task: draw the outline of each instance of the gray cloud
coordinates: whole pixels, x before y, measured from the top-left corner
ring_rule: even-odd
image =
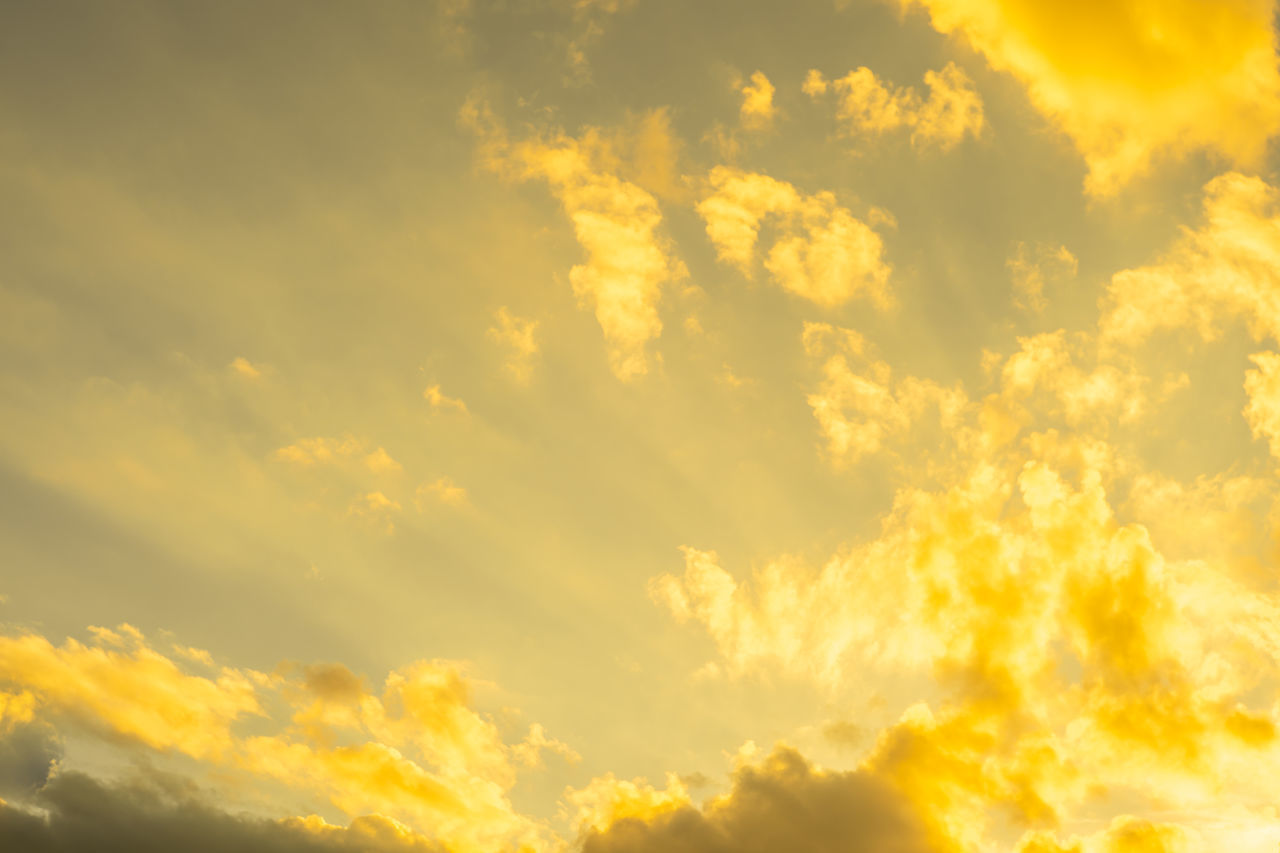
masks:
[[[601,833],[594,833],[586,838],[582,853],[837,853],[925,853],[931,849],[919,821],[898,796],[877,779],[862,772],[825,772],[812,768],[798,752],[781,746],[761,765],[744,767],[735,773],[731,792],[700,810],[686,808],[647,820],[631,818],[618,821]]]
[[[30,794],[41,788],[48,780],[53,763],[62,756],[61,742],[52,727],[44,723],[37,722],[17,725],[0,738],[0,796],[14,797]]]
[[[155,774],[118,784],[107,784],[77,771],[55,774],[34,797],[32,802],[48,812],[45,818],[5,804],[0,806],[0,849],[30,853],[242,853],[410,853],[443,853],[442,849],[422,839],[409,836],[382,818],[357,818],[348,828],[332,827],[319,834],[295,822],[270,820],[224,812],[202,801],[198,789],[188,781]]]

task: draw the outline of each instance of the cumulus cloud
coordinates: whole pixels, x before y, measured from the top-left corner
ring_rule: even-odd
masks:
[[[1254,338],[1280,340],[1280,303],[1273,298],[1280,286],[1280,198],[1275,188],[1259,178],[1232,172],[1214,178],[1204,186],[1203,221],[1198,228],[1187,228],[1158,262],[1113,274],[1104,299],[1100,330],[1104,340],[1116,346],[1135,346],[1157,331],[1184,328],[1194,329],[1205,341],[1220,336],[1223,319],[1244,319]]]
[[[888,303],[891,267],[883,260],[884,249],[881,237],[867,222],[856,218],[827,191],[805,196],[790,184],[762,174],[750,173],[726,166],[716,166],[708,177],[708,194],[696,205],[720,261],[735,267],[748,277],[753,277],[762,227],[773,228],[773,243],[762,261],[772,280],[785,290],[825,307],[833,307],[862,296],[881,306]],[[882,224],[893,221],[885,212],[873,209],[868,219]]]
[[[911,146],[921,149],[935,148],[944,151],[952,149],[967,136],[979,136],[985,125],[982,101],[969,77],[954,63],[949,63],[939,71],[926,71],[924,78],[930,94],[926,99],[913,87],[889,87],[868,68],[860,67],[841,78],[829,81],[816,69],[810,70],[803,85],[803,91],[815,100],[833,92],[838,99],[837,114],[843,135],[856,139],[875,137],[901,129],[910,129]]]
[[[1108,359],[1092,336],[1056,332],[1020,338],[1015,353],[986,359],[995,390],[980,398],[911,377],[897,378],[859,333],[826,324],[807,324],[803,344],[821,373],[810,402],[833,457],[886,452],[904,431],[920,429],[921,398],[938,407],[938,439],[910,444],[912,456],[878,534],[840,549],[824,562],[780,556],[740,578],[712,551],[686,546],[684,571],[652,579],[650,595],[679,621],[700,626],[717,646],[718,668],[731,678],[781,672],[811,679],[834,696],[848,688],[853,674],[929,678],[938,690],[928,701],[897,710],[897,720],[873,738],[860,769],[902,793],[920,814],[937,850],[980,850],[1002,820],[1026,830],[1024,850],[1180,849],[1189,839],[1228,836],[1194,817],[1230,796],[1243,804],[1269,774],[1278,750],[1275,710],[1255,690],[1279,674],[1280,597],[1246,587],[1220,549],[1173,536],[1176,553],[1167,553],[1145,525],[1120,519],[1109,486],[1124,477],[1134,484],[1129,504],[1141,515],[1164,515],[1157,529],[1213,530],[1214,519],[1225,522],[1224,535],[1269,491],[1245,476],[1187,486],[1131,476],[1135,462],[1107,438],[1145,414],[1144,377]],[[1058,836],[1043,830],[1099,816],[1117,820],[1106,832]],[[1098,803],[1092,792],[1110,788],[1134,791],[1141,799],[1126,810]],[[1255,357],[1253,399],[1268,399],[1269,359]],[[1159,826],[1156,805],[1173,799],[1186,809],[1185,820]],[[1269,430],[1270,411],[1260,403],[1247,414],[1260,432]],[[1218,513],[1196,526],[1199,497]]]
[[[1268,139],[1280,129],[1280,70],[1277,66],[1274,8],[1268,0],[1235,0],[1210,4],[1190,2],[1154,4],[1133,0],[1084,7],[1072,2],[973,0],[900,0],[903,8],[922,7],[938,31],[959,36],[983,54],[993,68],[1013,74],[1026,88],[1032,104],[1071,139],[1089,167],[1085,190],[1096,195],[1110,194],[1163,158],[1180,158],[1202,150],[1246,167],[1259,163]]]
[[[569,271],[569,281],[580,302],[593,311],[606,339],[610,367],[620,380],[631,380],[648,373],[650,358],[646,345],[661,334],[662,322],[659,313],[663,285],[687,277],[687,269],[674,255],[669,242],[660,229],[662,217],[656,197],[637,183],[620,177],[621,166],[613,136],[590,127],[577,138],[558,132],[513,142],[485,104],[473,99],[463,106],[462,121],[479,136],[482,164],[515,180],[545,180],[562,204],[586,257]]]
[[[1280,460],[1280,355],[1273,352],[1261,352],[1249,357],[1257,368],[1246,371],[1244,387],[1248,397],[1248,402],[1244,410],[1244,414],[1255,437],[1264,438],[1268,441],[1271,455]]]
[[[743,128],[754,131],[763,131],[772,127],[777,111],[773,101],[775,88],[762,71],[754,71],[750,77],[750,81],[741,85],[739,89],[742,96],[742,102],[740,108],[740,121]]]
[[[62,755],[61,740],[52,726],[45,721],[17,723],[0,728],[0,795],[7,797],[23,797],[33,793],[45,784],[56,762]]]
[[[943,426],[951,427],[969,402],[962,390],[911,377],[894,379],[888,363],[871,358],[866,342],[857,332],[823,323],[805,323],[803,338],[805,352],[815,361],[821,361],[822,378],[817,389],[806,397],[818,423],[830,458],[839,465],[847,465],[880,451],[891,441],[901,441],[926,410],[935,409]]]
[[[542,828],[513,809],[506,795],[516,780],[518,766],[538,765],[540,754],[549,751],[573,759],[573,750],[535,725],[524,740],[508,744],[491,718],[471,707],[471,686],[460,663],[425,659],[390,672],[378,690],[340,665],[282,665],[272,675],[222,666],[211,677],[187,673],[180,661],[162,654],[137,630],[122,625],[119,629],[97,629],[92,645],[70,639],[60,647],[33,633],[0,637],[0,681],[16,699],[5,704],[9,741],[0,745],[0,782],[28,790],[43,780],[55,742],[36,738],[46,725],[163,753],[178,753],[249,780],[270,781],[295,791],[321,796],[352,817],[375,815],[360,826],[385,834],[398,822],[454,851],[480,851],[506,844],[541,844]],[[257,721],[251,733],[240,733],[235,723],[253,716]],[[313,822],[306,827],[338,840],[340,834]],[[55,809],[50,824],[33,832],[51,832],[59,819]],[[57,774],[41,791],[58,790]],[[278,707],[288,709],[286,719],[275,718]]]
[[[861,772],[831,772],[814,767],[793,749],[780,746],[758,764],[744,764],[734,772],[731,790],[697,809],[686,801],[639,814],[620,816],[585,836],[582,853],[775,853],[780,850],[804,853],[839,850],[854,853],[922,853],[932,850],[921,824],[907,804],[880,780]]]
[[[0,801],[0,848],[28,853],[139,853],[232,853],[245,850],[269,853],[444,853],[445,849],[395,821],[381,816],[358,817],[345,827],[331,825],[316,816],[275,820],[229,813],[213,806],[201,792],[182,780],[153,773],[118,783],[103,782],[81,772],[59,773],[40,789],[32,803],[43,811],[41,815]]]

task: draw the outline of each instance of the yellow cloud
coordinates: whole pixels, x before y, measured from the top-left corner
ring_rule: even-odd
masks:
[[[1158,263],[1116,273],[1109,284],[1099,325],[1104,340],[1115,346],[1135,346],[1156,331],[1190,327],[1207,341],[1219,336],[1223,318],[1243,318],[1256,340],[1267,336],[1280,341],[1280,305],[1272,297],[1280,285],[1280,195],[1275,188],[1260,179],[1229,172],[1204,185],[1204,223],[1197,229],[1187,229]]]
[[[930,845],[915,814],[892,789],[867,773],[827,771],[810,763],[794,749],[781,744],[758,761],[745,756],[734,770],[731,790],[694,809],[678,778],[669,775],[667,791],[677,792],[668,799],[648,786],[630,786],[607,777],[601,783],[603,800],[620,789],[622,800],[638,794],[633,812],[630,805],[591,824],[582,842],[582,853],[657,853],[661,851],[729,850],[747,853],[772,853],[779,850],[798,851],[858,850],[916,853],[939,849]]]
[[[1019,0],[900,0],[902,7],[924,7],[937,31],[960,36],[984,55],[993,68],[1011,73],[1025,86],[1032,103],[1071,139],[1089,167],[1085,190],[1098,196],[1112,193],[1161,158],[1180,158],[1202,150],[1247,168],[1259,163],[1268,139],[1280,129],[1280,71],[1277,67],[1274,7],[1268,0],[1230,0],[1208,4],[1192,0],[1158,3],[1129,0],[1081,7],[1078,3]]]
[[[1020,241],[1006,263],[1011,275],[1016,305],[1037,312],[1043,312],[1048,304],[1044,294],[1046,282],[1055,282],[1074,278],[1078,269],[1078,260],[1065,246],[1041,244],[1032,246]]]
[[[468,414],[468,409],[465,402],[460,399],[447,396],[442,392],[439,384],[434,384],[424,389],[423,398],[435,409],[450,408],[462,414]],[[510,323],[509,314],[507,318]]]
[[[561,132],[513,143],[487,107],[473,99],[463,106],[462,121],[479,135],[481,160],[487,167],[518,180],[544,179],[562,203],[587,258],[569,271],[570,284],[581,303],[593,310],[607,341],[610,367],[620,380],[631,380],[649,372],[649,357],[647,343],[660,335],[662,328],[659,309],[663,284],[687,277],[686,267],[675,256],[659,228],[663,219],[656,198],[639,184],[620,178],[616,147],[605,133],[589,128],[577,139]]]
[[[434,504],[441,503],[454,506],[465,506],[469,501],[466,489],[456,484],[451,478],[442,476],[431,482],[421,484],[417,489],[415,495],[415,504],[420,512],[425,512]]]
[[[381,529],[388,535],[394,532],[395,528],[393,517],[401,512],[402,507],[400,503],[388,497],[381,492],[373,491],[364,494],[355,499],[348,507],[347,514],[352,517],[361,520]]]
[[[880,306],[889,303],[888,281],[892,269],[883,259],[883,241],[867,222],[857,219],[827,191],[805,197],[790,184],[762,174],[750,173],[718,165],[708,176],[709,193],[696,205],[720,260],[739,269],[747,278],[753,276],[757,245],[763,225],[773,225],[775,239],[762,264],[781,288],[828,308],[862,295]],[[872,211],[880,220],[888,216],[881,211]]]
[[[507,348],[509,353],[505,366],[509,374],[519,383],[527,383],[531,378],[534,361],[539,351],[537,336],[538,321],[513,316],[505,306],[499,308],[495,316],[498,325],[489,328],[487,333],[489,338]]]
[[[250,380],[261,378],[261,370],[246,359],[242,357],[236,357],[230,364],[230,369],[238,375]]]
[[[740,109],[740,122],[746,130],[761,131],[771,129],[777,111],[772,99],[776,90],[763,72],[755,71],[750,78],[750,82],[742,85],[739,90],[743,97]]]
[[[86,646],[71,638],[58,648],[39,635],[0,636],[0,680],[19,691],[3,695],[1,722],[41,720],[164,752],[178,752],[211,766],[328,797],[340,810],[388,829],[400,822],[460,853],[545,846],[545,831],[512,808],[506,793],[515,784],[518,765],[535,766],[541,752],[555,752],[572,761],[577,753],[535,723],[523,741],[508,745],[491,719],[471,707],[471,685],[460,665],[445,660],[419,661],[389,673],[379,694],[342,665],[280,666],[274,675],[222,667],[211,678],[188,674],[178,662],[154,649],[140,632],[126,625],[114,630],[94,629],[95,643]],[[247,717],[255,717],[254,734],[239,734],[235,724]],[[267,711],[282,704],[292,713],[286,720],[274,720]],[[329,832],[311,819],[302,821],[318,831]]]
[[[580,832],[603,832],[622,820],[648,820],[690,806],[689,792],[677,774],[669,773],[666,778],[666,787],[662,789],[655,788],[646,779],[619,780],[612,773],[592,779],[584,788],[567,790],[564,797],[576,810],[573,822]]]
[[[99,630],[95,645],[84,645],[70,638],[60,647],[35,634],[0,637],[0,681],[19,687],[40,716],[63,720],[110,737],[131,740],[158,750],[174,750],[198,759],[219,760],[235,749],[232,725],[242,717],[262,714],[256,689],[263,679],[258,673],[223,668],[214,679],[185,674],[172,660],[153,650],[135,630],[123,625],[121,632]],[[11,705],[21,707],[14,699],[5,708],[8,718]]]
[[[877,453],[891,440],[900,441],[928,408],[936,408],[944,427],[952,426],[969,402],[960,388],[946,389],[932,382],[911,377],[894,382],[889,364],[866,357],[864,340],[856,332],[822,323],[805,323],[803,337],[804,349],[811,358],[822,361],[822,379],[817,390],[805,398],[813,411],[831,459],[839,465],[853,464],[865,456]],[[850,363],[860,364],[856,370]]]
[[[363,440],[348,435],[339,439],[320,437],[298,439],[294,444],[277,449],[274,454],[276,458],[305,467],[332,464],[345,460],[358,460],[362,466],[375,473],[401,472],[402,466],[380,446],[369,452]]]
[[[1280,355],[1273,352],[1262,352],[1249,356],[1256,368],[1247,371],[1244,386],[1249,399],[1243,412],[1255,437],[1266,438],[1272,455],[1280,460]]]
[[[967,136],[978,136],[985,125],[982,101],[969,77],[955,63],[948,63],[941,71],[926,71],[925,81],[931,93],[925,99],[913,88],[890,89],[869,68],[860,67],[843,77],[828,82],[817,69],[810,70],[802,87],[804,92],[815,99],[834,91],[839,99],[837,113],[843,135],[854,138],[877,136],[903,128],[911,128],[911,144],[917,148],[937,148],[943,151],[953,148]]]
[[[1090,793],[1110,785],[1188,804],[1222,802],[1224,785],[1242,798],[1269,772],[1278,753],[1275,713],[1251,691],[1278,675],[1274,650],[1280,647],[1280,598],[1244,589],[1229,563],[1208,563],[1209,548],[1176,560],[1160,552],[1145,526],[1118,521],[1106,488],[1133,464],[1103,437],[1142,413],[1142,378],[1089,352],[1090,339],[1059,332],[1019,339],[1019,350],[988,365],[998,390],[972,403],[959,388],[938,446],[918,450],[905,474],[922,484],[900,486],[878,534],[813,567],[799,558],[781,557],[738,579],[711,552],[685,547],[685,571],[651,580],[650,595],[679,621],[699,624],[717,646],[720,669],[731,678],[780,670],[812,679],[835,696],[847,686],[850,673],[925,674],[937,685],[936,702],[909,707],[876,740],[862,767],[903,793],[924,816],[936,850],[972,850],[987,844],[1000,814],[1031,830],[1097,813]],[[857,333],[825,324],[806,326],[804,349],[824,366],[823,382],[811,400],[829,441],[848,435],[847,451],[876,446],[917,421],[896,380]],[[1246,479],[1188,487],[1138,480],[1133,504],[1145,512],[1176,512],[1184,494],[1214,496],[1224,519],[1268,493]],[[1124,828],[1078,842],[1081,850],[1109,850],[1140,843],[1174,844],[1179,833]],[[1026,850],[1064,850],[1048,834],[1026,838]]]

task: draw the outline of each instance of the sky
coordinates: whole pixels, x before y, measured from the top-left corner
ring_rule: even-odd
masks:
[[[50,3],[0,2],[0,849],[49,853],[100,851],[323,853],[1273,853],[1280,844],[1280,297],[1280,79],[1275,6],[1258,0],[435,0]]]

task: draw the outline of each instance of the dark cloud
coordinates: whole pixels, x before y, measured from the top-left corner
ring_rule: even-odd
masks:
[[[14,726],[11,730],[0,736],[0,796],[16,797],[33,793],[46,783],[53,764],[62,754],[61,743],[55,731],[45,723],[28,723]]]
[[[686,808],[647,820],[632,818],[619,821],[602,833],[593,833],[585,840],[583,853],[927,853],[930,849],[923,827],[899,797],[875,778],[860,772],[825,772],[812,768],[798,752],[780,746],[762,765],[745,767],[735,773],[731,793],[708,804],[702,811]]]
[[[191,783],[154,774],[122,784],[106,784],[80,772],[55,774],[34,797],[32,802],[48,813],[44,818],[6,804],[0,806],[0,850],[32,853],[243,853],[445,853],[442,849],[408,833],[396,824],[379,817],[358,818],[345,828],[331,827],[319,833],[296,820],[275,821],[224,812],[201,800],[198,790]]]

